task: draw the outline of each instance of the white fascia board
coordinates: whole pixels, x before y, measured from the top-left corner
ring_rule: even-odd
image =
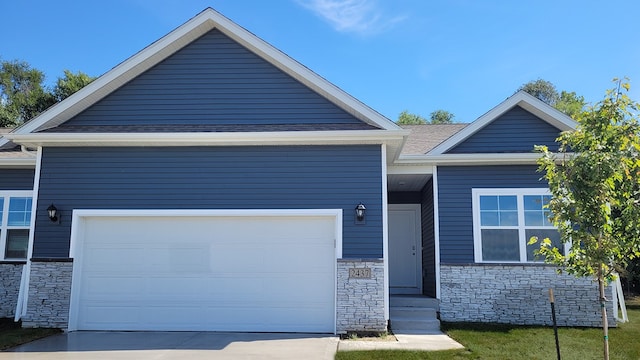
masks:
[[[410,164],[398,164],[396,163],[387,167],[387,175],[403,175],[426,174],[434,174],[434,165]]]
[[[277,67],[323,96],[327,98],[344,110],[359,119],[371,125],[388,130],[398,130],[402,129],[397,124],[361,102],[338,87],[276,48],[227,18],[210,9],[218,17],[215,21],[221,26],[215,26],[226,35],[259,55]]]
[[[35,168],[36,164],[36,159],[34,156],[34,158],[30,158],[8,159],[0,159],[0,168]]]
[[[472,154],[460,154],[422,155],[406,155],[399,158],[394,165],[412,165],[417,166],[432,165],[497,165],[509,165],[536,164],[536,162],[542,155],[538,153],[477,153]]]
[[[387,130],[401,130],[398,125],[359,101],[285,54],[211,8],[208,8],[171,32],[118,65],[82,89],[63,101],[54,105],[46,111],[20,127],[14,130],[14,134],[25,134],[58,126],[84,110],[123,85],[207,32],[215,28],[251,50],[285,72],[311,88],[360,120],[377,127]],[[7,138],[0,138],[0,147],[8,142]]]
[[[442,154],[459,144],[471,136],[514,107],[519,106],[552,125],[562,131],[566,131],[575,129],[576,125],[575,121],[568,116],[524,91],[519,91],[486,113],[454,135],[431,150],[428,154],[437,155]]]
[[[273,145],[316,145],[401,143],[406,135],[406,131],[378,130],[363,130],[359,131],[298,131],[276,132],[246,132],[196,133],[57,133],[9,134],[10,139],[18,144],[35,147],[40,146],[204,146]]]
[[[11,134],[24,134],[55,127],[81,112],[118,88],[166,58],[178,50],[215,27],[214,21],[207,21],[207,13],[203,12],[196,16],[167,35],[153,43],[118,65],[63,101],[56,104],[35,118],[14,130]],[[4,145],[0,141],[0,146]]]

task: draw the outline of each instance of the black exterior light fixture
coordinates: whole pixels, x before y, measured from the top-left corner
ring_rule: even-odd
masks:
[[[51,204],[47,209],[49,219],[53,222],[59,222],[58,211],[58,209],[53,205],[55,204]]]
[[[364,204],[360,203],[355,207],[356,221],[356,223],[360,224],[364,224],[365,222],[366,208]]]

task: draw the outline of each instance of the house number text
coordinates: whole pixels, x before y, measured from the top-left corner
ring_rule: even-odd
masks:
[[[369,268],[349,268],[349,278],[363,278],[370,279],[371,277],[371,269]]]

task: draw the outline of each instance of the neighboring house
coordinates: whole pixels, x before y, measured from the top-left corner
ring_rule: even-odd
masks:
[[[590,280],[556,276],[554,268],[534,261],[525,240],[531,235],[558,236],[545,219],[546,186],[536,168],[533,144],[553,145],[558,132],[574,127],[572,120],[524,92],[517,93],[471,124],[408,126],[402,128],[215,11],[209,8],[25,125],[0,138],[0,297],[0,315],[21,318],[24,326],[51,326],[72,330],[188,330],[314,332],[381,331],[387,328],[391,294],[421,294],[439,299],[442,320],[483,321],[534,324],[549,323],[546,296],[548,287],[555,288],[561,325],[598,325],[597,287]],[[366,208],[362,218],[355,214],[359,204]],[[48,209],[58,211],[50,220]]]

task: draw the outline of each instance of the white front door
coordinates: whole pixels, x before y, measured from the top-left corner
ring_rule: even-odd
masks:
[[[421,258],[422,247],[421,246],[421,227],[420,204],[389,204],[388,209],[389,247],[389,268],[390,294],[418,294],[422,293]]]

